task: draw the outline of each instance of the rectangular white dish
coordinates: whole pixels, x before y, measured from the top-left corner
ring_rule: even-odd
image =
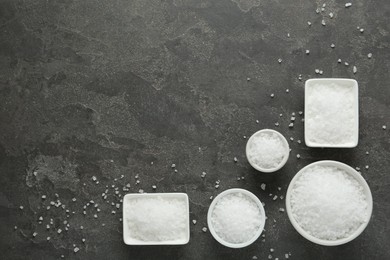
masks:
[[[322,79],[310,79],[305,82],[305,119],[304,130],[305,142],[308,147],[341,148],[352,148],[357,146],[359,135],[359,124],[358,85],[357,81],[352,79],[332,78],[326,78]]]
[[[188,244],[190,237],[190,230],[189,207],[189,202],[187,194],[183,193],[150,193],[152,194],[144,193],[143,194],[137,193],[131,194],[126,194],[123,199],[123,235],[124,243],[128,245],[179,245]],[[183,214],[183,218],[185,218],[185,228],[183,228],[183,234],[179,235],[174,239],[162,241],[145,241],[132,237],[131,230],[130,230],[128,221],[130,212],[129,210],[131,203],[136,204],[144,199],[160,199],[168,201],[171,200],[181,201],[181,202],[185,203],[185,214]],[[155,216],[151,213],[153,215],[147,216],[151,219],[160,217],[159,216]]]

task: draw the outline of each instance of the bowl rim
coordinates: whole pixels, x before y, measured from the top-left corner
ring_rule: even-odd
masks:
[[[304,137],[305,143],[308,147],[319,148],[353,148],[357,146],[359,142],[359,88],[358,83],[355,79],[345,78],[313,78],[305,81],[304,92],[304,114],[305,118],[304,125]],[[356,103],[354,109],[356,120],[354,128],[355,129],[355,133],[353,142],[345,144],[340,144],[318,143],[310,141],[308,137],[307,124],[307,119],[306,115],[308,114],[307,111],[308,106],[307,105],[308,98],[307,93],[307,89],[317,82],[329,83],[346,82],[351,83],[353,87],[354,91],[354,98],[356,99]]]
[[[123,240],[126,245],[136,245],[134,246],[143,245],[184,245],[188,243],[190,239],[190,220],[189,213],[190,215],[189,206],[189,199],[187,193],[174,192],[169,193],[128,193],[123,197],[122,208],[123,236]],[[129,238],[129,233],[127,229],[125,203],[130,199],[146,197],[160,197],[167,198],[174,198],[183,199],[186,204],[186,237],[184,240],[172,241],[142,241],[134,239]]]
[[[310,164],[301,169],[292,179],[287,190],[286,197],[286,209],[288,217],[291,223],[298,233],[308,240],[316,244],[327,246],[336,246],[344,244],[350,242],[361,234],[367,226],[371,218],[373,207],[373,203],[371,191],[367,183],[363,177],[354,169],[348,165],[337,161],[329,160],[322,160]],[[336,240],[327,240],[318,238],[311,235],[302,228],[300,227],[298,223],[295,219],[292,214],[291,205],[291,198],[292,188],[297,180],[302,174],[305,170],[309,168],[317,165],[326,166],[334,166],[347,172],[351,176],[355,178],[362,186],[367,199],[368,207],[369,215],[368,213],[367,221],[360,225],[358,229],[348,237]]]
[[[269,173],[278,171],[280,169],[285,165],[289,157],[290,151],[289,143],[288,142],[286,138],[279,132],[275,130],[271,129],[262,129],[252,134],[250,138],[248,140],[246,146],[246,156],[247,160],[252,167],[257,170],[261,172]],[[254,137],[261,133],[273,133],[277,134],[284,144],[286,148],[284,157],[283,159],[277,167],[273,168],[263,168],[257,165],[253,162],[250,159],[248,155],[249,149],[249,145],[253,140]]]
[[[233,188],[224,191],[217,195],[213,200],[209,207],[207,215],[207,222],[209,230],[213,237],[221,244],[227,247],[234,248],[242,248],[250,245],[256,241],[264,230],[266,219],[265,211],[263,206],[261,202],[258,197],[251,192],[247,190],[239,188]],[[218,201],[223,197],[227,195],[233,193],[241,193],[251,198],[256,204],[260,210],[261,217],[264,221],[262,223],[254,236],[249,240],[243,243],[234,244],[226,241],[219,237],[214,228],[211,221],[212,213]]]

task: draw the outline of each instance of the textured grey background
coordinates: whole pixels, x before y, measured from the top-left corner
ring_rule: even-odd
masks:
[[[346,9],[343,1],[217,0],[213,1],[111,0],[0,0],[0,259],[58,259],[62,253],[68,259],[250,259],[254,256],[267,260],[270,248],[274,248],[273,258],[283,259],[285,253],[291,252],[291,259],[390,259],[390,186],[390,119],[390,77],[389,24],[390,6],[388,0],[354,1],[352,7]],[[285,213],[278,212],[285,200],[272,201],[269,193],[284,195],[291,179],[298,170],[310,163],[322,159],[334,159],[362,169],[362,173],[372,189],[374,204],[372,220],[363,234],[351,243],[338,247],[321,247],[306,241],[293,229]],[[153,192],[151,185],[157,185],[157,192],[187,192],[190,199],[191,219],[197,219],[197,225],[191,225],[191,239],[189,245],[166,247],[130,247],[122,243],[120,210],[112,216],[113,207],[102,200],[101,195],[109,184],[109,201],[120,201],[111,188],[114,182],[123,196],[123,185],[131,183],[130,192]],[[303,110],[304,80],[315,77],[344,77],[358,79],[360,94],[360,141],[356,149],[310,149],[296,140],[303,140],[303,125],[298,118],[293,129],[288,128],[291,113]],[[202,233],[211,196],[231,187],[240,187],[253,191],[265,204],[268,217],[265,242],[259,240],[247,248],[235,250],[222,247],[207,233]],[[261,174],[254,171],[245,160],[245,136],[263,128],[274,128],[288,137],[293,137],[291,157],[284,168],[275,174]],[[62,208],[44,209],[55,198],[55,192],[65,206],[76,213],[67,218]],[[90,200],[99,203],[101,210],[97,219],[93,219],[94,209],[89,208],[87,216],[82,215],[83,205]],[[55,227],[64,229],[63,221],[68,218],[70,229],[57,235],[56,229],[44,230],[51,217]],[[315,9],[326,3],[325,12],[316,15]],[[80,247],[78,254],[73,254],[73,243]],[[317,67],[325,72],[322,76],[314,74]],[[259,188],[262,182],[267,184],[266,193]],[[338,58],[348,62],[349,66],[337,63]],[[213,188],[216,180],[221,180],[219,189]],[[95,175],[100,183],[94,184],[90,178]],[[173,162],[177,165],[177,174],[170,167]],[[200,176],[203,170],[208,173],[204,181]],[[38,224],[39,215],[44,217],[43,225]],[[356,75],[351,72],[354,65],[359,69]],[[40,198],[43,193],[49,197],[44,202]],[[364,29],[364,34],[357,31],[357,25]],[[137,173],[141,183],[135,184]],[[310,49],[310,55],[305,55],[305,49]],[[327,15],[334,12],[333,20]],[[323,18],[327,26],[320,25]],[[372,59],[366,57],[371,51]]]

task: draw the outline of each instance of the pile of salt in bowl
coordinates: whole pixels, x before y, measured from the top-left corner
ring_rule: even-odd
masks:
[[[306,169],[299,177],[292,188],[290,203],[293,216],[301,228],[316,238],[327,240],[336,240],[348,237],[356,231],[361,225],[369,220],[368,200],[365,195],[363,187],[358,181],[343,170],[332,166],[314,166]]]
[[[225,241],[234,244],[241,244],[250,241],[264,224],[265,220],[262,215],[260,210],[256,203],[251,198],[244,194],[239,192],[228,194],[219,198],[211,214],[211,223],[217,235]]]

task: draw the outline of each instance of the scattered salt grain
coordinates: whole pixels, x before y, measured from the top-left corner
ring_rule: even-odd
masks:
[[[386,125],[383,125],[382,128],[384,130],[386,130],[387,129]]]
[[[340,59],[339,58],[337,62],[340,63],[343,61]]]
[[[309,21],[307,22],[308,26],[311,26],[312,23]]]
[[[372,53],[368,53],[367,57],[370,59],[372,58]]]
[[[279,65],[280,64],[282,63],[282,59],[280,57],[278,60]]]
[[[159,196],[155,197],[149,197],[129,199],[128,203],[124,203],[125,219],[129,235],[134,239],[142,241],[170,241],[180,239],[185,239],[186,235],[187,214],[186,204],[183,199],[170,198],[166,198]]]
[[[332,43],[330,46],[331,48],[335,48],[335,44]]]
[[[263,191],[265,191],[266,185],[265,183],[262,183],[260,186]]]
[[[273,93],[269,96],[272,98],[275,96]]]
[[[355,66],[353,66],[353,73],[356,74],[357,72],[357,67]]]
[[[330,14],[329,12],[329,17],[332,19],[334,16],[335,15],[331,12]]]
[[[279,136],[275,133],[258,133],[252,137],[252,140],[248,144],[248,159],[257,166],[261,168],[268,169],[276,168],[282,161],[286,155],[286,150],[287,148]]]
[[[324,27],[326,25],[325,20],[322,20],[321,23]]]
[[[74,250],[75,254],[76,253],[80,250],[78,247],[75,247]]]
[[[265,220],[262,216],[260,209],[257,205],[251,198],[244,194],[238,192],[225,195],[218,200],[211,214],[211,223],[217,235],[225,241],[236,244],[246,242],[253,238]]]
[[[292,188],[291,197],[291,204],[292,214],[294,218],[298,223],[300,227],[316,238],[328,240],[334,240],[347,237],[357,230],[360,226],[368,220],[368,203],[362,187],[357,181],[344,170],[329,166],[314,166],[306,169],[298,178],[295,184]]]
[[[307,89],[307,99],[306,132],[307,139],[316,144],[348,144],[354,142],[355,128],[356,121],[354,108],[357,101],[354,97],[354,90],[352,86],[345,86],[332,83],[333,84],[317,84],[313,85]]]
[[[195,220],[192,220],[193,225],[196,225],[197,221],[198,220],[193,219]]]
[[[352,6],[352,3],[348,2],[350,3],[346,3],[345,6],[347,8]]]
[[[204,233],[207,232],[207,228],[205,227],[203,227],[202,230]]]

